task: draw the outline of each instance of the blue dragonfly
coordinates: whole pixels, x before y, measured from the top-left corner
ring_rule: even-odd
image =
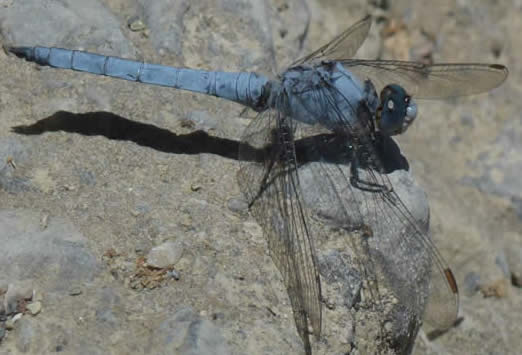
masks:
[[[307,354],[311,354],[310,333],[319,338],[322,326],[321,286],[315,240],[317,231],[312,225],[313,206],[329,205],[343,231],[360,233],[360,242],[347,242],[347,247],[355,250],[362,275],[375,273],[365,241],[390,230],[408,230],[392,248],[424,249],[432,269],[428,287],[405,290],[410,299],[402,301],[417,312],[419,322],[423,319],[441,329],[448,328],[455,322],[458,311],[458,287],[452,272],[425,230],[415,219],[393,187],[387,173],[387,161],[382,152],[383,143],[392,136],[404,133],[417,117],[418,109],[415,99],[436,99],[484,93],[500,85],[508,76],[507,68],[498,64],[426,64],[405,61],[352,59],[368,35],[373,20],[367,16],[312,53],[294,62],[289,68],[273,79],[257,73],[209,71],[164,66],[81,51],[43,47],[9,47],[9,51],[29,61],[57,68],[71,69],[133,81],[176,88],[219,97],[239,103],[257,112],[257,116],[247,127],[240,144],[238,182],[254,216],[263,229],[272,259],[282,275],[292,306],[295,323]],[[389,267],[395,274],[407,278],[418,266],[415,258]],[[310,176],[317,192],[314,198],[307,198],[301,181]],[[374,211],[369,214],[361,207],[368,203],[364,199],[372,200]],[[355,203],[347,203],[342,195],[352,195]],[[349,166],[348,175],[341,166]],[[307,177],[302,172],[307,167]]]

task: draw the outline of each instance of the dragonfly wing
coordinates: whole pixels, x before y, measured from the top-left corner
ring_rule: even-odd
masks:
[[[428,234],[428,220],[414,217],[412,210],[418,212],[414,201],[408,201],[407,205],[396,190],[387,174],[392,171],[386,166],[390,158],[383,156],[390,152],[389,138],[377,135],[373,137],[357,135],[357,142],[349,142],[354,133],[349,125],[342,129],[336,129],[331,139],[322,144],[315,144],[308,150],[296,150],[310,152],[311,159],[303,159],[308,162],[315,160],[320,162],[320,167],[315,168],[318,176],[301,189],[306,193],[323,185],[313,200],[308,199],[307,204],[315,208],[332,206],[330,212],[320,211],[320,215],[328,215],[340,225],[347,229],[352,228],[363,230],[368,227],[373,237],[368,239],[369,248],[364,246],[364,242],[359,246],[347,245],[357,253],[361,253],[359,265],[363,265],[361,272],[365,277],[379,269],[385,274],[383,282],[395,291],[396,296],[404,306],[409,307],[420,319],[424,316],[425,321],[440,329],[449,327],[455,321],[458,309],[458,292],[455,280],[449,268]],[[336,86],[325,82],[327,86],[316,99],[323,101],[318,105],[338,116],[334,121],[340,124],[351,121],[342,111],[335,108]],[[408,198],[408,188],[413,182],[399,180],[404,196]],[[365,182],[367,189],[355,185],[353,179],[356,171],[358,180]],[[345,167],[357,161],[356,169]],[[403,170],[403,180],[410,176]],[[401,255],[400,259],[393,259],[397,255]]]
[[[309,54],[301,58],[290,65],[290,67],[301,65],[308,62],[314,62],[328,59],[331,60],[337,60],[343,58],[349,58],[353,57],[366,38],[369,32],[371,25],[372,19],[369,15],[364,18],[341,33],[328,43]]]
[[[414,304],[422,311],[419,315],[423,321],[438,329],[446,329],[452,326],[456,320],[458,312],[458,291],[455,279],[451,270],[441,255],[428,233],[428,225],[424,226],[417,222],[410,210],[395,190],[379,192],[380,197],[375,200],[378,211],[384,211],[379,216],[376,231],[383,233],[387,230],[398,230],[398,240],[380,240],[380,247],[384,250],[412,256],[403,259],[401,263],[396,263],[391,266],[390,272],[396,280],[406,279],[415,275],[421,278],[411,290],[401,290],[401,295],[413,296]],[[427,289],[422,283],[422,269],[429,275]],[[372,174],[377,177],[374,181],[388,180],[388,177],[374,171]],[[408,299],[400,299],[404,302]]]
[[[313,157],[323,157],[315,162],[310,159],[306,168],[311,178],[305,178],[304,167],[299,168],[306,204],[312,206],[311,215],[318,215],[346,231],[360,231],[359,236],[354,237],[346,235],[346,248],[351,250],[356,259],[355,263],[359,273],[369,283],[375,282],[379,285],[376,289],[368,288],[370,299],[378,304],[383,296],[379,288],[383,286],[392,291],[401,306],[408,309],[408,314],[420,324],[422,320],[438,329],[445,329],[451,326],[456,319],[458,308],[458,292],[453,275],[428,234],[428,220],[422,220],[422,205],[411,198],[413,181],[407,172],[401,170],[393,172],[393,179],[375,168],[380,152],[373,148],[362,148],[370,151],[359,169],[358,179],[374,187],[374,191],[366,191],[358,187],[351,181],[352,173],[346,158],[346,144],[338,137],[322,145],[316,143]],[[336,159],[332,151],[336,144],[339,149],[340,158]],[[410,212],[416,208],[415,215]]]
[[[356,74],[361,80],[370,79],[379,92],[384,86],[392,83],[400,85],[411,95],[417,98],[424,99],[445,98],[459,96],[471,95],[486,92],[501,85],[508,76],[508,71],[505,66],[497,64],[476,64],[472,63],[438,64],[428,65],[415,62],[388,60],[370,60],[346,59],[341,61],[345,68]]]
[[[308,215],[303,204],[292,136],[294,130],[292,121],[275,110],[268,110],[261,113],[247,128],[240,144],[240,157],[241,163],[238,179],[240,187],[249,202],[252,213],[262,227],[267,238],[270,255],[283,277],[292,306],[297,330],[303,340],[307,353],[312,353],[308,334],[309,325],[313,327],[314,334],[319,337],[321,330],[321,291],[314,244],[307,225]]]

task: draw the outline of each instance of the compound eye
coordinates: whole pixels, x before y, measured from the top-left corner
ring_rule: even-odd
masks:
[[[418,112],[416,103],[408,97],[408,100],[406,110],[406,116],[409,121],[413,121],[416,117]]]
[[[381,105],[377,117],[377,127],[382,134],[390,136],[400,134],[405,132],[415,119],[418,113],[417,105],[410,95],[408,95],[404,88],[396,84],[392,84],[385,86],[381,92],[380,99]]]

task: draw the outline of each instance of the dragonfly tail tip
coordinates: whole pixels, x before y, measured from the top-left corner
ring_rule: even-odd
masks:
[[[33,52],[31,47],[20,47],[4,46],[4,50],[15,55],[20,58],[24,58],[28,60],[32,60],[32,54]]]

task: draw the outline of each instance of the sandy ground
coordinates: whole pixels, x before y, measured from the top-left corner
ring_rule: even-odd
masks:
[[[0,51],[0,285],[0,354],[30,353],[105,354],[157,353],[218,354],[279,354],[304,353],[281,277],[269,257],[261,228],[248,213],[236,181],[238,140],[250,120],[240,117],[241,106],[214,98],[68,71],[41,68]],[[325,42],[369,12],[378,20],[359,54],[363,57],[442,62],[487,62],[507,65],[510,77],[501,87],[483,95],[439,101],[419,101],[419,116],[413,127],[397,140],[418,184],[426,191],[430,206],[431,232],[437,246],[454,271],[460,287],[460,324],[430,342],[422,333],[412,350],[416,354],[516,354],[522,346],[522,288],[522,192],[519,174],[522,169],[522,86],[521,59],[522,3],[518,1],[337,1],[271,0],[256,2],[243,0],[155,2],[111,0],[83,1],[0,1],[0,45],[45,45],[80,49],[170,65],[209,69],[278,72],[290,61]],[[352,332],[331,309],[323,317],[333,319],[345,338],[320,340],[317,353],[365,353],[362,344],[343,343]],[[143,266],[144,256],[167,241],[177,243],[174,270],[151,270]],[[8,300],[21,296],[26,300],[12,309]],[[5,325],[15,313],[25,313],[15,324]],[[42,308],[32,311],[26,306],[37,303]]]

